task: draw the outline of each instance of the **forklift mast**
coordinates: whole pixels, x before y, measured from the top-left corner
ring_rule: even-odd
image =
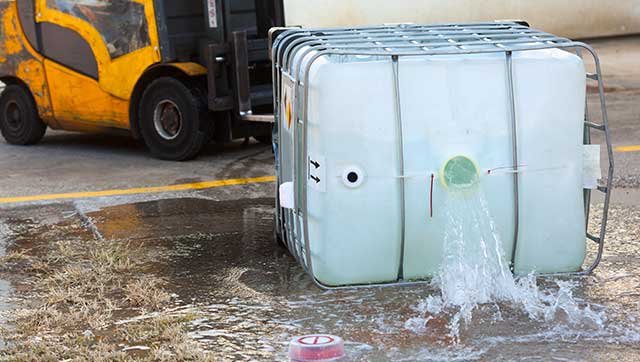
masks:
[[[208,107],[211,112],[231,112],[232,117],[228,120],[234,135],[238,136],[246,121],[272,122],[272,117],[259,115],[273,112],[271,68],[268,52],[268,32],[270,28],[284,25],[283,0],[184,0],[180,1],[156,0],[155,4],[161,54],[163,62],[196,62],[207,68]]]

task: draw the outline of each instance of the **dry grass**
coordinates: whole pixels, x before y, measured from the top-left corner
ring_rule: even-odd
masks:
[[[108,247],[98,248],[90,251],[90,258],[97,268],[118,273],[124,273],[129,272],[133,269],[134,265],[130,258],[130,253],[132,249],[129,244],[113,243],[107,243]]]
[[[126,352],[120,343],[116,343],[90,335],[70,336],[72,335],[40,337],[33,337],[18,344],[10,345],[4,352],[0,352],[0,360],[5,361],[99,361],[167,361],[214,361],[213,357],[209,353],[202,351],[195,341],[188,338],[183,325],[189,320],[182,317],[176,317],[160,316],[120,326],[113,334],[122,337],[127,346],[148,346],[147,350],[132,349]]]
[[[156,309],[167,303],[171,299],[170,294],[165,291],[161,288],[161,283],[160,279],[148,278],[136,280],[131,283],[127,284],[124,288],[126,299],[132,306],[148,309]]]
[[[50,244],[47,250],[13,252],[0,259],[0,268],[29,281],[29,292],[25,293],[21,309],[13,311],[9,321],[1,329],[0,337],[5,344],[0,353],[0,361],[208,361],[212,358],[200,349],[195,341],[188,338],[185,327],[188,317],[165,316],[161,311],[170,304],[171,296],[163,289],[165,282],[144,270],[143,265],[153,261],[142,248],[135,248],[128,244],[114,241],[95,240],[85,241],[62,241]],[[141,314],[158,311],[151,317],[117,326],[117,316]],[[148,346],[146,350],[125,350],[126,346]]]
[[[195,341],[188,337],[184,328],[185,322],[189,321],[189,318],[179,317],[167,317],[166,316],[146,320],[138,323],[124,326],[121,332],[130,346],[142,344],[151,347],[145,359],[152,361],[213,361],[213,357],[208,353],[202,351]]]
[[[12,268],[16,264],[29,261],[30,257],[27,254],[28,250],[21,250],[17,251],[12,251],[1,257],[0,258],[0,269],[6,270]]]
[[[85,340],[69,338],[57,339],[34,338],[23,343],[20,350],[10,348],[4,352],[4,355],[0,355],[0,359],[4,361],[27,362],[44,361],[42,362],[67,361],[94,361],[99,362],[116,361],[136,361],[135,357],[130,356],[125,352],[114,350],[113,346],[102,343],[91,344]]]

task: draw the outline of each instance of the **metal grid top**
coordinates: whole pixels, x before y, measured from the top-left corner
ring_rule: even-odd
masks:
[[[363,27],[304,29],[290,29],[280,34],[274,43],[274,59],[278,65],[287,67],[290,59],[301,49],[323,51],[333,54],[382,56],[463,54],[517,51],[573,46],[572,40],[547,33],[513,22],[498,22],[494,23],[445,24],[433,25],[403,24]]]

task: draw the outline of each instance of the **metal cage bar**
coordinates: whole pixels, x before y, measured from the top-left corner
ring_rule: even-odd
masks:
[[[518,166],[519,162],[518,151],[518,141],[517,132],[518,128],[516,107],[514,78],[513,59],[513,55],[512,51],[505,52],[506,58],[506,69],[507,89],[509,108],[509,113],[511,133],[512,151],[512,160],[514,172],[513,174],[514,212],[514,227],[513,244],[510,269],[515,273],[515,265],[517,254],[517,250],[519,235],[520,217],[519,194],[519,179]]]

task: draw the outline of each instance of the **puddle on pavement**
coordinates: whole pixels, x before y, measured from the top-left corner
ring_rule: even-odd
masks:
[[[156,261],[145,268],[168,281],[168,291],[177,295],[176,310],[187,311],[197,317],[190,324],[191,336],[216,355],[229,360],[282,360],[286,358],[287,344],[292,336],[310,333],[333,333],[345,338],[351,361],[418,360],[553,360],[610,359],[635,361],[640,352],[640,271],[640,261],[636,256],[640,250],[640,210],[620,208],[612,209],[609,243],[603,264],[592,277],[568,279],[577,284],[572,293],[578,302],[604,311],[606,318],[603,327],[595,330],[581,328],[557,322],[531,321],[521,310],[506,303],[499,304],[499,314],[495,305],[482,305],[474,311],[473,319],[462,327],[459,344],[453,344],[448,329],[449,317],[439,314],[423,328],[412,325],[412,320],[425,317],[421,302],[438,291],[427,285],[420,286],[332,291],[320,291],[291,257],[272,240],[273,200],[268,198],[224,201],[191,198],[161,200],[110,207],[81,216],[85,227],[80,229],[66,223],[65,215],[74,215],[67,205],[46,212],[64,216],[49,225],[47,238],[78,237],[95,237],[120,240],[152,249],[157,253]],[[9,221],[0,219],[5,241],[26,233],[17,232],[33,223],[43,223],[33,212],[24,212]],[[555,280],[543,280],[539,283],[547,290],[558,289]]]

